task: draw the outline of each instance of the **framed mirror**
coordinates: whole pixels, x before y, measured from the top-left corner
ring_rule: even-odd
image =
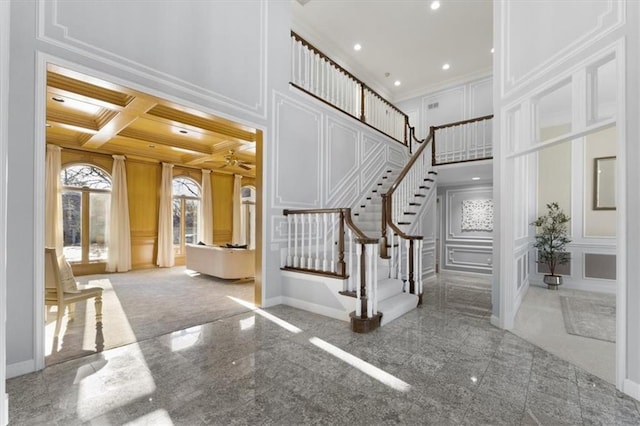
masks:
[[[593,210],[616,210],[615,201],[616,197],[615,190],[615,165],[616,159],[615,155],[610,157],[600,157],[594,159],[594,192],[593,197],[594,203]]]

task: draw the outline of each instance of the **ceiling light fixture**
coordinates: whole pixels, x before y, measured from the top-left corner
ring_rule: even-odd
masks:
[[[471,179],[474,181],[480,180],[480,177],[472,177]]]
[[[442,69],[445,70],[451,69],[450,68],[450,64],[446,63],[442,65]]]
[[[178,131],[180,132],[179,133],[183,134],[187,134],[188,132],[186,130],[182,129]]]
[[[358,43],[356,43],[353,48],[356,51],[360,51],[362,48],[362,46]]]
[[[155,148],[156,146],[152,144],[149,144],[148,147],[151,148]]]
[[[439,1],[433,1],[430,6],[430,7],[432,10],[436,10],[440,8],[440,4],[441,5]]]
[[[401,81],[397,80],[394,82],[395,87],[396,86],[400,86],[401,85]]]
[[[51,124],[47,123],[46,122],[45,127],[50,128],[51,126]]]
[[[52,97],[51,99],[54,101],[62,103],[66,102],[65,101],[64,99],[57,97]]]
[[[490,51],[493,55],[494,52],[494,48],[492,47]]]

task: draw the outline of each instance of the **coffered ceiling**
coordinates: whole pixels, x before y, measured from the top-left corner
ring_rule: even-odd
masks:
[[[239,174],[255,177],[255,156],[256,130],[222,118],[202,113],[153,96],[59,67],[50,64],[47,75],[46,128],[46,142],[67,148],[111,154],[122,154],[130,158],[156,162],[168,162],[179,165]]]

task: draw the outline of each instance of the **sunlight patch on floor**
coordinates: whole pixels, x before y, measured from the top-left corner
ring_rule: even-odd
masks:
[[[311,337],[309,342],[344,362],[384,384],[400,392],[407,392],[411,389],[411,385],[377,367],[317,337]],[[290,323],[285,321],[278,317],[259,308],[252,304],[231,296],[226,296],[230,299],[250,309],[258,314],[291,332],[296,333],[302,332],[302,330]]]

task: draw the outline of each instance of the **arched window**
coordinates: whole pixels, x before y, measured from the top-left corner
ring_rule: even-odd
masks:
[[[176,254],[181,254],[185,253],[185,244],[192,244],[197,243],[198,228],[199,220],[199,210],[201,198],[201,190],[198,184],[192,179],[185,177],[175,177],[173,180],[172,192],[173,190],[173,239],[174,249]]]
[[[96,166],[85,164],[67,166],[61,170],[63,235],[63,252],[68,262],[85,263],[103,261],[107,261],[107,240],[109,225],[109,211],[111,191],[111,178],[107,172]]]

